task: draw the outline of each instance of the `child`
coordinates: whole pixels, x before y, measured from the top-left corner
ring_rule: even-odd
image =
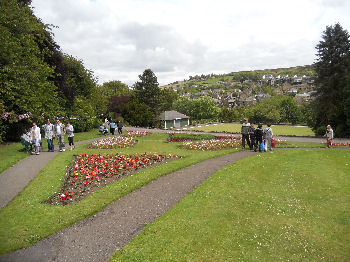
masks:
[[[99,132],[102,136],[103,133],[103,128],[104,130],[103,125],[102,123],[99,127]]]
[[[325,136],[327,140],[326,142],[327,148],[331,148],[332,144],[332,140],[334,136],[333,130],[332,129],[330,125],[327,125],[327,128]]]
[[[255,140],[256,138],[255,144],[255,148],[254,150],[256,153],[257,149],[258,148],[259,148],[259,152],[263,151],[261,150],[261,146],[260,146],[263,140],[263,133],[262,124],[258,124],[258,128],[255,129]]]
[[[267,150],[268,150],[272,151],[271,142],[273,135],[273,131],[271,127],[271,125],[269,122],[267,125],[267,128],[264,129],[265,141],[265,142],[267,145]]]

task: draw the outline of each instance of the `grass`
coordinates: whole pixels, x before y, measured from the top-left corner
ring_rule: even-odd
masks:
[[[306,261],[348,261],[350,254],[350,204],[350,178],[349,174],[350,158],[350,150],[315,150],[284,150],[267,153],[244,159],[228,166],[215,174],[189,194],[158,220],[151,224],[125,247],[114,254],[111,261]]]
[[[13,250],[26,247],[33,244],[37,241],[50,235],[80,220],[97,212],[112,202],[140,187],[161,176],[194,164],[204,160],[237,151],[236,149],[232,149],[212,152],[201,152],[184,150],[178,147],[179,143],[165,143],[168,134],[155,134],[139,138],[135,147],[127,149],[112,150],[100,149],[88,149],[83,145],[77,146],[75,150],[59,154],[43,169],[19,195],[5,207],[0,210],[0,255]],[[182,158],[157,166],[139,171],[136,175],[127,177],[111,184],[95,192],[80,202],[73,205],[61,206],[55,206],[41,203],[58,191],[64,181],[65,169],[73,159],[73,154],[85,153],[89,154],[96,153],[106,154],[112,152],[122,154],[138,154],[146,152],[151,153],[166,154],[173,153],[182,157]]]
[[[272,127],[274,135],[279,136],[315,136],[315,134],[309,127],[303,126],[294,126],[276,125],[272,125]],[[207,132],[221,132],[236,133],[240,133],[241,131],[241,124],[237,124],[231,123],[233,124],[226,124],[210,125],[192,128],[189,130],[195,130]],[[267,127],[264,124],[263,128]]]
[[[19,161],[25,158],[30,155],[30,154],[24,151],[24,146],[19,142],[15,143],[9,143],[0,145],[0,174],[10,167],[17,163]],[[74,142],[75,142],[81,141],[101,136],[100,135],[96,129],[88,132],[76,133],[74,138]],[[47,151],[47,143],[45,139],[43,139],[43,149]],[[66,144],[68,144],[68,140],[67,136],[65,136],[65,140]],[[55,146],[57,150],[57,139],[54,141],[55,145]]]

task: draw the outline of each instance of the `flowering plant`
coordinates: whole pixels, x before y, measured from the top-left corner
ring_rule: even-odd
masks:
[[[223,139],[218,139],[204,140],[197,142],[185,142],[182,147],[186,149],[197,150],[205,151],[210,150],[218,150],[228,148],[237,148],[241,146],[241,142],[239,138],[235,138],[231,137],[233,138]]]
[[[128,134],[123,135],[126,137],[140,137],[145,136],[151,134],[151,132],[145,131],[136,131],[130,130],[126,133]]]
[[[56,195],[49,199],[46,203],[55,204],[61,204],[65,205],[79,201],[84,198],[89,194],[97,190],[102,187],[126,176],[135,173],[138,169],[151,166],[161,162],[168,161],[178,157],[173,154],[166,155],[150,154],[146,153],[139,155],[130,155],[108,154],[104,155],[96,154],[91,155],[83,154],[76,156],[71,166],[67,169],[65,181],[63,186]]]
[[[105,149],[124,148],[131,147],[136,143],[135,140],[134,141],[132,137],[116,136],[118,137],[107,137],[103,139],[97,140],[91,143],[88,147],[88,148],[92,148],[96,149],[97,148],[101,149]]]
[[[350,146],[350,143],[334,143],[333,141],[332,146],[342,146],[347,147],[345,146]],[[325,144],[327,143],[323,143],[321,144]]]

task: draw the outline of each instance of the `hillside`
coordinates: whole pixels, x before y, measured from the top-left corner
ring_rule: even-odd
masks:
[[[218,75],[214,74],[190,76],[188,80],[178,81],[162,87],[163,88],[172,89],[178,92],[180,96],[195,98],[206,95],[214,98],[219,106],[226,106],[233,107],[241,105],[249,105],[260,102],[265,98],[275,94],[290,95],[294,97],[296,101],[300,103],[310,101],[312,92],[315,88],[314,83],[315,71],[311,65],[295,67],[235,72]]]

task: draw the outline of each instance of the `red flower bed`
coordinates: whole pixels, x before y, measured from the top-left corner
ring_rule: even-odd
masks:
[[[74,162],[68,169],[64,185],[55,196],[52,197],[46,202],[54,205],[60,204],[65,205],[74,203],[81,200],[91,193],[121,178],[135,173],[138,169],[151,166],[159,163],[177,158],[175,155],[161,155],[155,154],[149,155],[145,153],[141,155],[135,155],[129,156],[125,155],[121,155],[117,154],[97,155],[98,154],[88,155],[85,154],[76,156]]]
[[[335,142],[331,143],[332,146],[343,147],[350,147],[350,143],[333,143]]]

